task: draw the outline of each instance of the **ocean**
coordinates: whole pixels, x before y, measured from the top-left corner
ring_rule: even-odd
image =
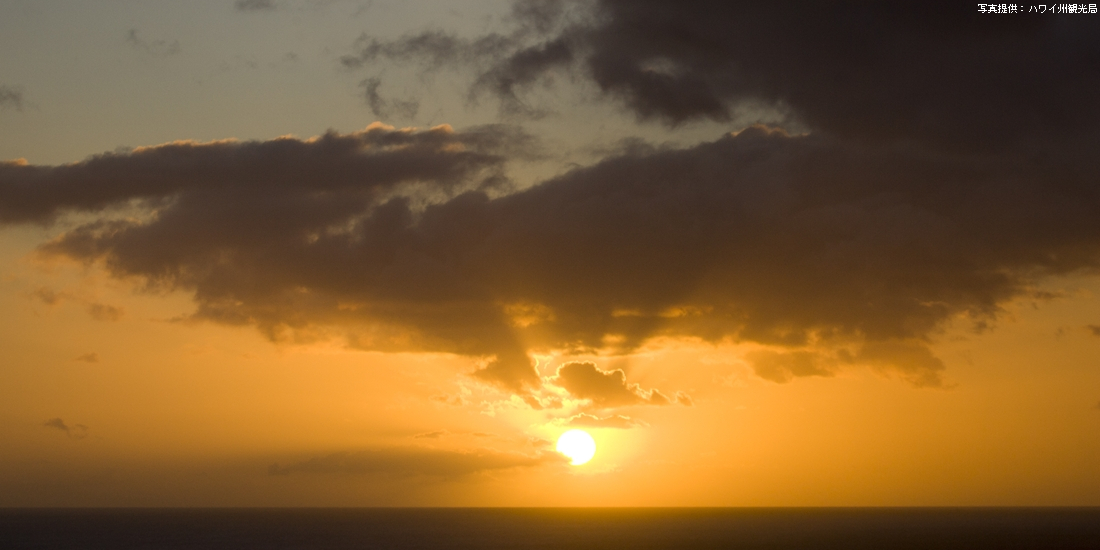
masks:
[[[266,549],[362,549],[366,550],[427,549],[770,549],[889,550],[912,549],[1100,549],[1100,508],[404,508],[312,509],[0,509],[0,549]]]

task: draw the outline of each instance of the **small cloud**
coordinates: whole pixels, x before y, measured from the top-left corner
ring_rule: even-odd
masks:
[[[581,413],[568,419],[564,424],[565,426],[578,427],[606,428],[627,429],[642,426],[645,424],[622,415],[616,415],[605,417],[600,417],[585,413]]]
[[[99,362],[99,358],[98,353],[92,352],[90,353],[83,354],[75,358],[74,357],[74,361],[78,361],[90,363],[95,363]]]
[[[88,432],[88,427],[82,424],[76,424],[72,426],[67,425],[60,417],[47,419],[43,424],[44,427],[61,431],[70,437],[76,439],[82,439],[86,437]]]
[[[1087,324],[1086,329],[1090,331],[1093,336],[1095,336],[1100,337],[1100,325],[1088,325]]]
[[[537,449],[550,448],[554,445],[551,441],[542,438],[536,437],[528,437],[528,443],[533,447]]]
[[[671,401],[657,390],[644,390],[637,384],[626,384],[624,371],[620,369],[609,371],[600,370],[593,362],[568,362],[558,368],[557,375],[549,380],[554,384],[563,388],[577,398],[590,400],[596,407],[610,407],[645,404],[658,405],[669,405]]]
[[[89,315],[96,320],[101,321],[117,321],[121,319],[125,311],[121,308],[99,303],[91,303],[86,309]]]
[[[176,39],[171,42],[160,39],[150,41],[142,38],[137,29],[130,29],[127,34],[126,41],[133,47],[148,54],[159,57],[169,56],[178,54],[181,50],[179,42]]]
[[[47,305],[52,306],[59,304],[67,296],[63,293],[57,292],[45,287],[41,287],[32,292],[31,295]]]
[[[24,96],[21,90],[4,85],[0,85],[0,110],[10,108],[19,111],[23,111],[24,101]]]
[[[751,364],[756,375],[764,379],[778,383],[788,383],[795,377],[818,376],[832,376],[832,373],[826,365],[828,361],[818,353],[803,351],[786,352],[758,351],[747,354],[746,358]]]
[[[237,0],[235,3],[236,10],[244,12],[273,11],[277,8],[273,0]]]
[[[693,399],[687,394],[684,392],[680,391],[676,393],[675,402],[684,406],[689,406],[689,407],[694,405]]]
[[[437,439],[449,433],[445,430],[440,430],[431,432],[419,434],[412,436],[416,439]]]
[[[434,395],[430,397],[431,400],[445,405],[454,406],[462,406],[468,403],[462,395],[449,395],[441,394],[439,395]]]

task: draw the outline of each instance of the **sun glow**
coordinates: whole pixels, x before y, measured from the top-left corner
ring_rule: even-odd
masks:
[[[581,465],[586,463],[591,460],[596,451],[596,444],[593,438],[587,432],[578,429],[575,429],[564,432],[559,438],[557,442],[556,450],[571,459],[571,465]]]

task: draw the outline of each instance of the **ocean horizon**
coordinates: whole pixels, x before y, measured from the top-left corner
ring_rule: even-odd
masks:
[[[777,508],[12,508],[0,509],[0,547],[8,549],[382,549],[556,549],[822,549],[1094,549],[1100,547],[1100,507],[855,507]]]

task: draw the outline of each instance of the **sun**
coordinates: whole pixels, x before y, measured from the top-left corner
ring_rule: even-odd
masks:
[[[571,459],[571,465],[581,465],[586,463],[591,460],[596,451],[596,444],[593,438],[587,432],[577,429],[573,429],[562,434],[557,441],[556,450]]]

